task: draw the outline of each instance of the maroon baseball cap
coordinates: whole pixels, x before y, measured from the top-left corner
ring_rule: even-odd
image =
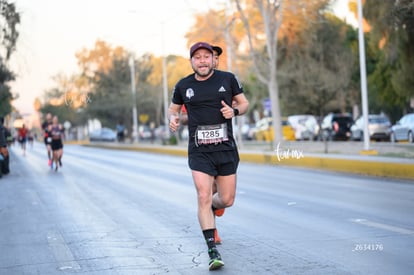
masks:
[[[209,44],[205,42],[196,42],[190,49],[190,59],[193,56],[196,51],[202,48],[207,50],[211,52],[213,55],[213,49],[210,44]]]

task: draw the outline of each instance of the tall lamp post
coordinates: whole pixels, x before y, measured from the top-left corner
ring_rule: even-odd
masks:
[[[131,89],[133,101],[132,119],[133,123],[132,136],[132,141],[134,142],[138,142],[139,138],[138,137],[138,128],[137,111],[136,96],[135,77],[135,69],[134,60],[132,56],[130,56],[129,59],[129,63],[131,75]]]
[[[364,139],[364,151],[370,151],[370,145],[368,125],[368,100],[367,91],[366,68],[365,49],[363,29],[363,24],[362,20],[363,16],[362,5],[361,0],[358,0],[358,11],[359,33],[359,48],[360,68],[361,86],[362,108],[364,127],[363,135]]]
[[[166,136],[167,140],[170,136],[170,133],[168,129],[168,123],[169,125],[168,118],[168,110],[169,106],[168,97],[168,89],[167,68],[167,63],[166,56],[164,52],[164,22],[162,22],[162,55],[163,53],[162,61],[162,65],[163,85],[163,96],[164,116],[164,122],[166,129]]]

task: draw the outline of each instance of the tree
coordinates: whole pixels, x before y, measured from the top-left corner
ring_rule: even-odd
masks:
[[[129,102],[131,102],[131,98],[126,99],[122,97],[118,98],[113,95],[107,96],[107,90],[112,90],[116,85],[116,90],[120,85],[126,86],[130,81],[127,58],[129,53],[121,46],[113,47],[103,40],[96,40],[94,48],[90,49],[83,48],[75,54],[81,73],[70,77],[66,83],[61,82],[62,86],[60,88],[65,90],[64,97],[65,104],[70,106],[74,114],[76,114],[78,123],[84,124],[88,118],[98,118],[102,121],[104,125],[110,127],[115,125],[118,119],[123,119],[123,117],[117,118],[113,118],[113,105],[122,110],[126,111],[125,105]],[[104,109],[107,105],[111,106],[106,112]],[[104,83],[109,85],[106,90]],[[121,84],[116,81],[122,81]],[[121,80],[118,79],[121,75]]]
[[[282,133],[279,89],[277,80],[278,40],[282,34],[288,40],[292,40],[296,37],[291,37],[289,32],[279,33],[282,29],[282,24],[285,13],[290,13],[291,15],[300,14],[304,20],[312,21],[317,14],[329,1],[320,0],[310,1],[290,1],[286,2],[282,0],[254,0],[247,1],[235,0],[240,17],[246,31],[247,41],[249,48],[249,53],[256,73],[257,79],[267,86],[271,103],[271,107],[274,130],[275,142],[282,141]],[[300,24],[296,24],[300,21],[291,21],[287,24],[283,24],[285,29],[293,29],[300,28]],[[248,20],[251,18],[259,19],[257,21]],[[247,16],[248,12],[254,16]]]
[[[287,45],[283,38],[280,43],[279,68],[279,77],[280,89],[286,91],[281,96],[285,112],[290,114],[301,113],[310,113],[322,116],[328,112],[335,111],[345,112],[359,101],[359,96],[352,93],[351,75],[354,70],[355,65],[351,44],[355,41],[356,35],[351,38],[347,34],[354,32],[352,28],[331,14],[320,13],[317,20],[298,32],[296,42]]]
[[[98,39],[95,43],[94,49],[89,50],[84,48],[76,53],[75,55],[78,61],[78,64],[83,75],[89,78],[93,81],[97,81],[96,76],[96,72],[102,72],[106,73],[112,68],[113,64],[113,60],[118,58],[122,58],[128,55],[127,51],[123,47],[117,46],[118,47],[113,47],[106,42]]]
[[[79,117],[78,108],[74,108],[75,99],[71,98],[72,94],[71,93],[71,87],[74,82],[74,76],[68,77],[62,74],[59,74],[53,77],[56,86],[44,92],[44,103],[36,107],[42,114],[51,113],[57,116],[61,122],[70,121],[72,125],[79,125],[85,122],[84,117],[80,116]],[[39,105],[40,101],[39,99],[35,99],[36,105]]]
[[[277,67],[277,50],[278,34],[282,23],[283,13],[283,1],[257,0],[253,1],[261,17],[259,23],[262,28],[260,32],[255,34],[256,42],[261,34],[264,38],[261,42],[262,46],[264,39],[265,55],[261,52],[260,56],[255,50],[253,43],[254,35],[251,30],[251,26],[245,11],[240,0],[236,0],[236,5],[247,34],[247,38],[249,47],[249,52],[253,62],[253,66],[257,75],[258,80],[267,85],[271,104],[275,141],[282,141],[282,135],[281,116],[279,100],[279,91],[276,77]],[[260,66],[260,64],[264,64],[264,66]]]
[[[12,54],[16,49],[16,45],[19,34],[17,27],[20,22],[20,14],[16,10],[15,3],[10,3],[5,0],[0,0],[0,24],[1,28],[0,33],[0,99],[0,116],[4,116],[11,112],[12,108],[11,103],[13,96],[11,92],[10,86],[6,83],[15,79],[15,74],[7,67],[7,62],[10,58]]]
[[[86,106],[85,112],[87,113],[90,118],[96,118],[100,120],[103,126],[113,128],[119,120],[124,121],[127,128],[129,128],[132,124],[129,118],[131,118],[132,98],[130,83],[130,70],[127,57],[115,59],[107,72],[103,71],[95,71],[94,74],[98,80],[94,84],[94,89],[91,96],[92,98],[92,102]]]
[[[377,63],[373,74],[368,77],[370,92],[370,96],[373,94],[379,100],[375,107],[381,107],[392,114],[394,120],[414,107],[408,105],[414,96],[414,68],[412,64],[414,64],[414,5],[412,0],[386,1],[365,0],[364,15],[372,27],[370,35],[370,42],[369,47],[377,53]]]

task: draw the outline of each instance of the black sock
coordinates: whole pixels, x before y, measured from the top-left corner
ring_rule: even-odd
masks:
[[[203,230],[203,234],[206,241],[207,245],[209,249],[216,247],[215,240],[214,236],[215,228],[211,229]]]

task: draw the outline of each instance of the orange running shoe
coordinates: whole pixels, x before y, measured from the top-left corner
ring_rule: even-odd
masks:
[[[218,234],[218,230],[216,228],[214,232],[215,244],[220,244],[222,243],[221,239]]]
[[[225,212],[225,208],[220,208],[222,209],[215,209],[214,212],[215,216],[221,217],[224,213]]]

